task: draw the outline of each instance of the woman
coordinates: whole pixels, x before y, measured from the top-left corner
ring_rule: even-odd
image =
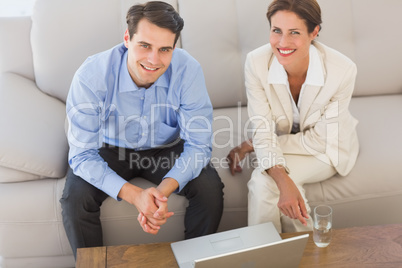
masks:
[[[354,165],[359,149],[356,130],[357,120],[353,118],[348,109],[354,86],[356,74],[356,66],[349,58],[315,40],[321,28],[321,10],[316,0],[274,0],[268,8],[267,17],[270,24],[270,43],[249,53],[245,66],[245,74],[249,115],[253,128],[252,140],[244,142],[228,154],[232,174],[241,170],[239,163],[249,152],[255,151],[258,161],[258,166],[253,172],[248,185],[249,190],[248,221],[250,225],[272,221],[279,232],[290,232],[312,230],[312,222],[303,184],[322,181],[338,173],[343,176],[349,173]]]

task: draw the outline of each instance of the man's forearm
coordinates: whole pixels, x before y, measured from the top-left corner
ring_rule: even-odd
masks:
[[[122,199],[131,204],[134,204],[134,198],[140,193],[142,189],[128,182],[122,186],[122,187],[119,192],[118,197]]]
[[[163,180],[162,181],[157,187],[157,188],[164,196],[169,197],[179,186],[179,184],[175,179],[171,178],[168,177]]]

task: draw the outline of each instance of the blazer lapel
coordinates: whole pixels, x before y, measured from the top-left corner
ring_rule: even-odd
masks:
[[[266,78],[264,82],[265,83],[264,88],[268,88],[272,87],[273,88],[275,93],[278,98],[280,104],[281,104],[283,111],[285,111],[286,118],[289,122],[289,126],[287,131],[290,133],[292,127],[293,121],[293,115],[292,106],[290,100],[290,96],[287,88],[286,85],[277,83],[277,84],[274,83],[270,84],[268,83],[269,77],[269,70],[271,67],[274,59],[274,55],[272,53],[271,56],[268,62],[268,67],[265,74],[264,75]],[[275,106],[279,106],[276,102]]]
[[[307,85],[305,86],[301,101],[300,114],[300,121],[301,125],[306,123],[305,121],[311,116],[310,113],[314,113],[317,111],[311,110],[313,108],[315,99],[316,99],[320,91],[321,87],[322,86],[317,86]],[[315,116],[320,116],[319,113],[318,115],[314,115],[314,119],[319,119]]]
[[[292,105],[290,100],[290,96],[287,88],[286,85],[280,84],[272,84],[273,87],[286,115],[290,123],[289,126],[289,131],[290,133],[293,122],[293,116]]]
[[[323,86],[306,85],[304,89],[301,101],[300,114],[300,120],[301,126],[311,124],[307,121],[314,120],[318,120],[321,115],[321,111],[314,110],[314,103],[319,95],[320,91]],[[321,44],[315,40],[314,45],[317,49],[318,54],[321,64],[324,78],[324,82],[326,78],[326,71],[324,61],[324,56],[321,50],[322,50]]]

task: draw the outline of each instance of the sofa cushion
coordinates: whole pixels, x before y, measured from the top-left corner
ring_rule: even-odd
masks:
[[[239,106],[231,108],[214,109],[213,118],[213,146],[211,162],[215,167],[225,186],[223,190],[224,192],[224,214],[220,224],[219,231],[226,230],[247,225],[247,199],[248,191],[247,184],[254,168],[254,164],[255,153],[251,154],[240,163],[244,170],[240,173],[237,173],[233,176],[230,172],[226,157],[232,148],[238,145],[243,141],[248,139],[250,133],[248,131],[251,127],[248,120],[247,108]]]
[[[43,177],[35,174],[29,173],[14,169],[5,167],[4,166],[0,166],[0,174],[1,174],[0,178],[0,182],[7,182],[26,181],[35,180],[45,178]]]
[[[63,226],[59,200],[64,186],[65,179],[45,179],[38,181],[34,181],[14,183],[7,183],[1,184],[0,191],[1,200],[0,205],[0,250],[1,256],[8,258],[19,257],[58,256],[71,254],[71,248],[68,242]],[[20,265],[14,267],[53,267],[51,266],[41,266],[32,264],[24,266]]]
[[[344,215],[334,218],[334,223],[338,228],[349,226],[360,221],[362,225],[371,225],[386,221],[390,223],[400,221],[401,213],[395,213],[391,216],[385,211],[399,211],[402,200],[402,187],[401,182],[402,167],[401,163],[402,155],[402,142],[400,141],[402,133],[402,95],[354,97],[351,102],[350,112],[360,121],[357,128],[360,146],[360,152],[355,165],[351,172],[345,178],[337,175],[330,179],[319,183],[306,185],[307,197],[311,206],[326,203],[330,204],[339,209]],[[380,220],[383,213],[388,218]]]
[[[15,177],[10,174],[10,178],[2,174],[0,178],[0,182],[5,182],[29,180],[45,177],[52,177],[57,178],[65,175],[67,164],[67,153],[68,147],[64,129],[65,115],[65,105],[61,102],[44,94],[38,89],[33,81],[11,73],[0,74],[0,115],[0,124],[1,128],[0,135],[0,166],[19,171],[36,175],[37,176],[29,176]]]
[[[32,59],[32,53],[30,41],[31,19],[30,17],[0,17],[0,34],[1,38],[0,47],[0,72],[12,72],[17,73],[27,78],[34,79],[34,75]]]

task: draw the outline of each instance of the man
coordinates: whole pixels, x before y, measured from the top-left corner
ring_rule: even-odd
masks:
[[[212,108],[207,92],[201,67],[189,54],[175,46],[183,26],[183,20],[170,4],[156,1],[130,7],[127,16],[128,28],[124,35],[124,43],[87,59],[74,75],[67,101],[67,114],[70,124],[68,133],[70,169],[61,201],[64,226],[75,256],[77,247],[103,246],[101,222],[99,218],[101,204],[108,196],[125,201],[135,206],[139,212],[138,221],[145,232],[156,234],[173,213],[168,210],[167,199],[173,192],[186,196],[189,202],[185,218],[185,239],[216,232],[221,218],[223,206],[223,185],[215,169],[210,165]],[[159,186],[155,188],[142,189],[127,182],[134,177],[143,177]]]

